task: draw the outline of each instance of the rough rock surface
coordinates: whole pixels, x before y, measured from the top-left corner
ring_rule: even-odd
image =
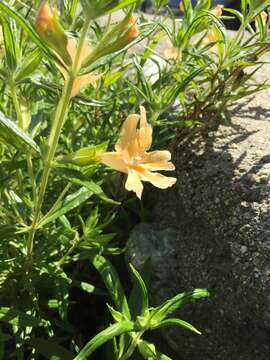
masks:
[[[174,293],[193,288],[206,287],[212,292],[210,299],[197,302],[179,314],[182,318],[191,322],[204,333],[201,337],[174,328],[164,334],[172,347],[179,355],[173,360],[267,360],[270,356],[270,130],[269,89],[246,102],[239,103],[232,111],[233,126],[221,126],[216,130],[194,135],[180,139],[174,152],[174,162],[177,168],[177,185],[168,191],[158,192],[153,195],[158,198],[154,211],[154,220],[160,229],[177,228],[172,250],[161,249],[165,243],[169,244],[166,230],[158,233],[157,225],[139,225],[134,231],[141,245],[145,241],[145,246],[132,246],[132,235],[129,244],[130,259],[142,259],[151,253],[154,260],[154,277],[151,283],[154,303],[158,303]],[[161,246],[157,246],[157,241],[153,241],[153,233],[160,238]],[[264,78],[265,70],[258,76]]]

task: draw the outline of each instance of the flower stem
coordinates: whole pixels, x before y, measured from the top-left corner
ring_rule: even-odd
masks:
[[[11,95],[14,106],[19,124],[20,128],[25,131],[27,130],[26,126],[23,119],[21,107],[17,96],[16,87],[14,83],[13,82],[10,86]],[[34,172],[33,167],[31,152],[29,148],[27,148],[26,151],[26,156],[28,172],[31,183],[33,195],[33,200],[35,204],[36,201],[36,184]]]
[[[72,245],[67,251],[57,263],[57,264],[60,268],[64,263],[67,257],[72,254],[72,253],[78,245],[80,242],[80,238],[77,232],[76,231],[74,238],[72,242],[74,243]]]
[[[48,149],[47,153],[45,157],[45,162],[41,180],[40,188],[36,204],[35,205],[33,221],[30,229],[29,234],[28,240],[26,245],[27,249],[27,257],[31,258],[33,253],[33,247],[34,239],[36,231],[36,226],[38,222],[47,186],[52,163],[55,155],[61,132],[63,126],[67,117],[69,109],[69,106],[73,84],[79,70],[79,61],[84,42],[86,37],[89,26],[89,20],[87,20],[84,25],[80,38],[74,62],[67,81],[65,84],[62,95],[55,111],[53,119],[52,127],[48,141]]]
[[[121,360],[126,360],[130,358],[135,350],[143,334],[143,332],[138,332],[138,333],[132,336],[132,341],[129,347],[126,352],[120,359]]]

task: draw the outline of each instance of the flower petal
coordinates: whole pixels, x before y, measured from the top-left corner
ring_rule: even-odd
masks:
[[[71,38],[68,39],[67,50],[72,60],[72,62],[74,62],[76,54],[77,48],[77,41],[76,39],[71,37]],[[92,48],[90,44],[86,41],[85,41],[82,48],[79,61],[78,67],[80,68],[83,62],[92,51]]]
[[[99,80],[101,76],[100,74],[98,75],[94,75],[90,73],[80,76],[79,76],[76,78],[75,78],[71,94],[71,97],[73,97],[77,95],[82,89],[88,85],[93,83]]]
[[[115,146],[116,151],[123,151],[128,150],[131,156],[136,152],[138,148],[137,139],[137,127],[139,120],[139,116],[135,114],[132,114],[127,117],[122,126],[122,134],[117,142]]]
[[[144,168],[155,171],[158,170],[164,170],[171,171],[175,170],[175,168],[174,164],[170,162],[171,158],[171,154],[169,151],[163,150],[165,151],[155,151],[147,153],[144,154],[141,164]]]
[[[75,38],[71,37],[68,39],[67,50],[72,60],[73,63],[74,61],[77,48],[77,40]]]
[[[127,166],[126,165],[122,158],[121,154],[116,152],[106,152],[99,155],[98,156],[98,160],[99,158],[100,162],[118,171],[126,173],[128,172]]]
[[[140,113],[140,122],[139,137],[138,141],[141,152],[144,152],[150,149],[152,142],[152,129],[151,125],[147,123],[146,116],[146,112],[144,107],[142,105],[140,108],[141,115]]]
[[[141,199],[143,189],[143,185],[139,175],[134,171],[130,171],[128,174],[127,180],[125,184],[125,188],[129,191],[134,191],[139,199]]]
[[[91,45],[86,41],[85,41],[83,45],[83,46],[80,57],[80,61],[79,65],[81,66],[88,56],[91,54],[92,50],[93,50]]]
[[[140,176],[143,181],[149,182],[153,185],[159,188],[164,189],[165,189],[172,186],[176,183],[177,179],[172,177],[168,177],[158,173],[153,173],[149,171],[144,171],[146,172],[140,173]]]

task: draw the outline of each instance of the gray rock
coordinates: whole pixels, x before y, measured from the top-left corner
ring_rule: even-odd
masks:
[[[159,305],[162,301],[166,300],[168,296],[173,296],[177,288],[177,284],[172,283],[171,280],[174,276],[177,267],[175,261],[176,257],[177,241],[178,231],[173,227],[161,230],[155,225],[145,223],[141,223],[135,227],[131,233],[127,244],[126,259],[127,263],[132,263],[138,270],[142,269],[143,265],[148,258],[151,257],[151,282],[153,285],[150,290],[152,294],[156,294],[158,296],[153,297],[154,303],[153,305]],[[162,263],[162,269],[160,266]]]
[[[128,243],[130,258],[138,266],[145,254],[153,255],[155,277],[151,283],[153,300],[156,304],[175,293],[193,288],[208,288],[212,294],[209,300],[200,301],[180,313],[181,317],[198,327],[203,333],[201,338],[178,329],[167,330],[165,336],[172,348],[179,354],[176,360],[267,360],[270,355],[270,184],[269,180],[270,166],[270,123],[267,117],[268,112],[266,105],[264,115],[258,120],[256,108],[260,108],[263,97],[259,95],[246,106],[242,106],[234,115],[232,127],[219,126],[217,130],[209,132],[197,132],[179,140],[174,151],[174,161],[176,165],[178,182],[176,186],[168,191],[159,191],[153,194],[157,199],[154,214],[155,225],[138,225]],[[178,228],[174,242],[166,241],[168,228]]]

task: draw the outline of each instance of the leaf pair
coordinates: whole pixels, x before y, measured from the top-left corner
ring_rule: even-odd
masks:
[[[133,294],[140,303],[140,313],[133,320],[127,299],[124,293],[122,285],[114,268],[108,260],[100,255],[96,254],[91,257],[91,261],[94,266],[99,272],[109,292],[117,310],[109,306],[111,314],[116,323],[101,332],[88,342],[74,360],[81,360],[86,358],[94,352],[99,347],[111,340],[114,340],[114,346],[117,359],[122,360],[128,359],[132,354],[137,345],[140,352],[145,359],[167,360],[171,359],[165,355],[158,352],[153,344],[151,344],[141,339],[142,336],[145,331],[172,325],[180,326],[196,333],[201,334],[198,330],[188,323],[179,319],[169,317],[172,313],[181,308],[187,303],[210,295],[206,289],[197,289],[193,291],[177,295],[156,308],[149,307],[149,302],[147,288],[142,278],[138,272],[132,265],[130,267],[135,281],[134,285],[138,291],[133,291]],[[125,334],[128,334],[131,339],[129,342]],[[119,342],[117,345],[116,338],[120,336]]]

